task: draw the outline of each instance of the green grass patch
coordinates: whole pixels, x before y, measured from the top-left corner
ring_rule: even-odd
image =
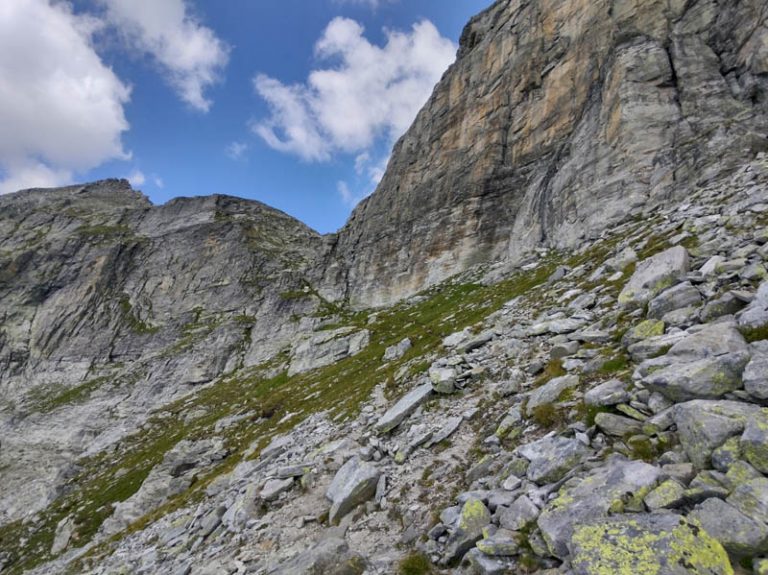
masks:
[[[413,552],[408,555],[401,560],[398,566],[398,575],[429,575],[434,572],[431,562],[427,556],[421,553]]]
[[[768,339],[768,324],[763,326],[754,328],[744,327],[740,328],[741,333],[747,342],[751,343]]]

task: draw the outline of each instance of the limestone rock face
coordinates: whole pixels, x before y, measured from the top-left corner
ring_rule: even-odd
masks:
[[[335,249],[352,302],[385,305],[480,262],[503,258],[516,259],[532,245],[572,245],[582,234],[591,235],[632,211],[685,195],[697,182],[709,180],[765,147],[768,53],[762,0],[687,3],[683,1],[585,0],[530,2],[522,0],[499,0],[469,23],[462,36],[457,62],[444,76],[410,130],[396,145],[385,176],[376,192],[360,204],[338,236]]]

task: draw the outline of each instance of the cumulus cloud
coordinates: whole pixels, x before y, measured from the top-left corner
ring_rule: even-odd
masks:
[[[213,103],[205,94],[206,90],[217,82],[228,61],[229,48],[212,30],[202,25],[190,12],[185,0],[98,0],[106,9],[106,18],[124,37],[132,48],[151,55],[167,74],[168,79],[180,98],[194,109],[207,113]]]
[[[93,48],[92,38],[101,23],[93,17],[74,14],[69,3],[44,0],[14,0],[0,3],[0,136],[0,193],[15,191],[22,188],[60,185],[71,181],[74,172],[91,168],[107,160],[128,158],[122,146],[121,135],[128,127],[123,108],[130,98],[130,90],[101,60]]]
[[[430,21],[420,21],[407,32],[386,30],[386,44],[380,47],[369,42],[364,36],[364,28],[354,20],[336,17],[327,27],[315,47],[316,57],[329,65],[311,72],[304,84],[287,85],[275,79],[259,73],[253,80],[255,90],[267,103],[270,109],[270,117],[253,123],[252,128],[268,145],[277,150],[297,155],[307,161],[327,161],[337,152],[364,154],[382,137],[392,143],[407,129],[444,71],[455,57],[456,45],[441,35]]]
[[[247,151],[249,147],[247,143],[242,142],[234,141],[227,146],[225,150],[226,155],[231,159],[237,161],[243,159],[244,155]]]
[[[146,178],[145,174],[141,171],[137,169],[131,172],[127,178],[130,183],[133,187],[138,187],[142,186],[146,182]]]

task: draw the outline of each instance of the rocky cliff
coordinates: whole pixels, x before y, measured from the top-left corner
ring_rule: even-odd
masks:
[[[158,207],[119,179],[53,190],[28,190],[0,198],[0,571],[12,573],[354,575],[476,573],[733,575],[738,568],[768,573],[768,270],[768,97],[768,2],[499,1],[468,23],[458,57],[407,134],[398,142],[382,184],[338,234],[322,237],[292,218],[257,202],[222,196],[177,199]]]
[[[533,246],[564,247],[591,236],[628,214],[688,195],[696,186],[730,170],[768,145],[766,107],[768,84],[768,31],[765,26],[766,6],[762,0],[734,1],[633,0],[557,1],[500,0],[469,23],[463,34],[456,64],[446,73],[412,127],[396,145],[385,176],[376,192],[360,204],[339,236],[337,251],[345,266],[348,295],[354,302],[373,306],[398,300],[478,263],[507,258],[514,261]]]

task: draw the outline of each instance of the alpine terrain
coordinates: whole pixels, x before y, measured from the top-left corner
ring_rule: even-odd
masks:
[[[394,151],[378,190],[360,204],[338,234],[322,235],[263,203],[221,195],[177,199],[157,207],[122,179],[55,189],[31,189],[0,197],[0,573],[347,575],[377,574],[720,575],[768,572],[768,0],[499,0],[466,24],[457,58]]]

